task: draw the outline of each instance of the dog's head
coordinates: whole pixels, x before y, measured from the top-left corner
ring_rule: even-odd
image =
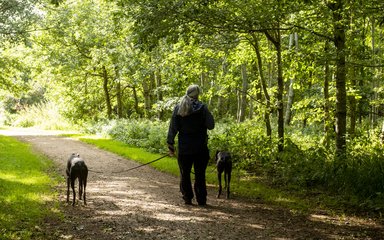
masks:
[[[70,162],[74,159],[76,158],[80,158],[80,154],[78,153],[72,153],[69,158],[68,161],[69,162]]]
[[[229,161],[231,160],[231,156],[229,152],[225,151],[217,151],[215,156],[216,162],[224,162]]]

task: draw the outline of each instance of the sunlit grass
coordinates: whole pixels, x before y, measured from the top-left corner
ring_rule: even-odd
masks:
[[[34,228],[40,224],[43,218],[54,211],[55,206],[52,206],[56,194],[51,187],[56,183],[55,179],[51,177],[48,171],[53,164],[42,156],[32,152],[30,146],[24,143],[21,143],[10,137],[0,136],[0,203],[0,233],[1,239],[30,239],[35,232]]]

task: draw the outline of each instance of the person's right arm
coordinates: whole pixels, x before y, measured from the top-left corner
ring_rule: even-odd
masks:
[[[178,109],[177,105],[174,110],[170,121],[167,137],[167,141],[169,152],[170,155],[173,156],[175,151],[175,146],[174,148],[175,141],[174,141],[176,134],[177,136],[178,130],[176,120]]]

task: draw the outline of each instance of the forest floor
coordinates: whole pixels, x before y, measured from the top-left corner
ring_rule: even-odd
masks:
[[[196,205],[184,205],[179,192],[179,178],[159,172],[148,166],[142,167],[130,172],[121,171],[138,165],[137,163],[70,138],[56,136],[56,132],[35,131],[8,131],[0,130],[0,134],[14,136],[20,140],[31,144],[36,151],[42,153],[55,162],[56,170],[63,177],[58,187],[59,195],[57,200],[64,217],[46,217],[44,224],[35,230],[45,239],[148,239],[280,239],[384,239],[384,228],[381,222],[377,220],[352,216],[333,216],[319,210],[306,214],[298,214],[284,208],[264,203],[260,200],[242,199],[235,195],[231,200],[215,198],[217,188],[209,185],[207,206],[203,207]],[[89,173],[87,189],[87,206],[78,200],[74,207],[66,203],[65,165],[68,158],[72,152],[78,152],[84,159],[89,168],[93,171]]]

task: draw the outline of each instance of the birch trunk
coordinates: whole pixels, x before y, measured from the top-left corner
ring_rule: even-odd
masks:
[[[105,66],[103,66],[102,69],[103,87],[105,98],[105,100],[107,108],[107,115],[108,119],[112,119],[112,109],[110,95],[108,87],[108,82],[109,76],[108,78],[108,73]]]
[[[162,81],[161,74],[160,70],[157,70],[155,75],[156,81],[157,97],[157,101],[161,102],[162,100],[163,102],[163,95],[161,87],[162,89]],[[162,120],[161,119],[163,118],[164,112],[161,108],[160,111],[158,113],[158,119]]]
[[[245,119],[245,115],[247,102],[246,97],[247,97],[248,85],[247,72],[245,63],[241,65],[242,83],[242,89],[240,93],[239,94],[239,107],[238,122],[243,122]]]
[[[291,111],[293,103],[294,97],[294,91],[293,87],[294,83],[294,77],[293,77],[291,78],[290,79],[290,83],[288,91],[288,96],[285,118],[285,125],[289,125],[291,121],[292,111]],[[297,54],[298,50],[298,34],[296,33],[290,35],[289,48],[290,50],[295,42],[295,51]]]

